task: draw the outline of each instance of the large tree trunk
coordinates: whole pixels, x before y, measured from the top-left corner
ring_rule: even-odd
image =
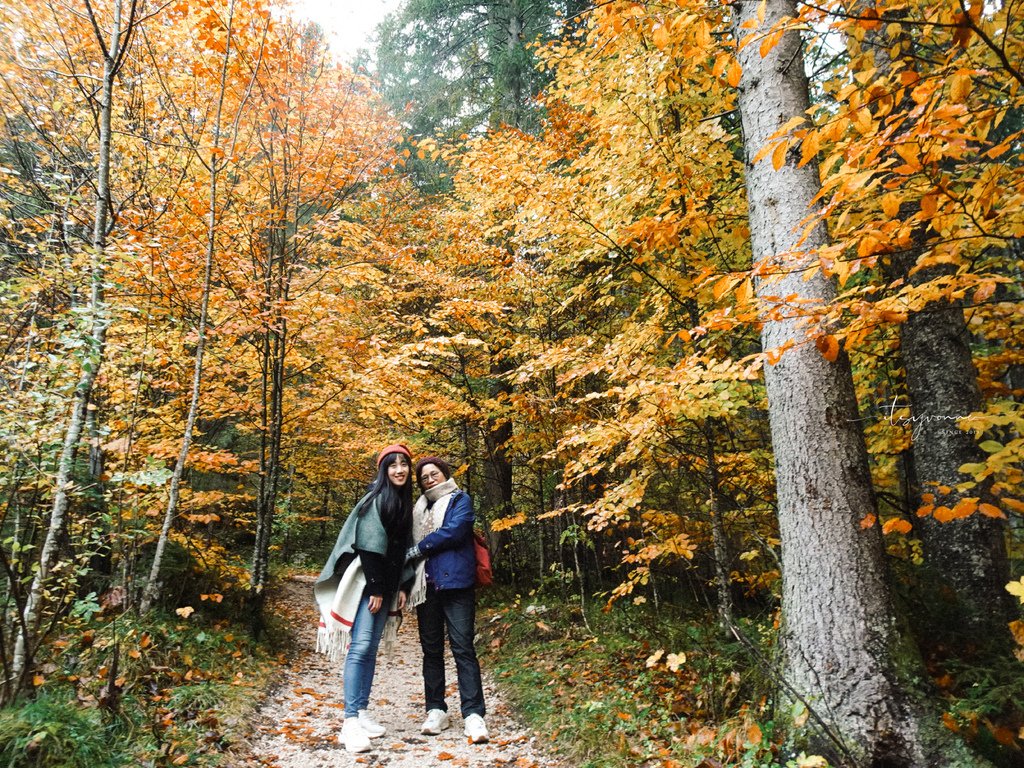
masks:
[[[762,339],[764,350],[779,350],[790,341],[797,344],[765,371],[776,472],[783,573],[783,644],[786,693],[807,702],[814,714],[794,739],[844,765],[932,766],[977,764],[919,709],[903,681],[910,674],[923,672],[901,643],[887,586],[879,526],[862,527],[861,522],[876,512],[865,446],[860,432],[849,360],[841,351],[832,363],[809,342],[796,314],[834,299],[834,286],[818,271],[809,271],[818,263],[813,250],[826,243],[825,229],[820,225],[796,252],[799,227],[819,189],[818,169],[812,162],[801,168],[791,154],[777,172],[768,158],[753,164],[752,159],[791,118],[805,116],[809,103],[800,34],[789,30],[762,59],[758,38],[738,51],[742,72],[738,97],[748,163],[746,179],[754,265],[760,275],[756,291],[766,310]],[[755,29],[764,34],[783,18],[796,16],[795,4],[789,0],[760,2],[764,15],[759,22],[757,0],[742,0],[736,4],[735,35],[739,40]],[[797,297],[786,303],[774,297]]]
[[[911,427],[913,471],[909,499],[916,509],[923,504],[922,493],[934,494],[934,506],[953,508],[963,497],[980,496],[980,501],[993,501],[986,487],[958,492],[955,487],[969,478],[958,470],[963,464],[981,462],[984,457],[971,435],[957,429],[954,419],[981,410],[982,402],[970,346],[970,336],[960,303],[939,299],[909,314],[900,331],[900,345],[912,420]],[[1007,625],[1012,617],[1012,602],[1004,587],[1010,577],[1003,522],[977,513],[943,523],[930,516],[916,521],[915,530],[922,542],[927,566],[940,592],[936,622],[931,629],[948,642],[954,633],[1011,640]],[[919,259],[927,250],[927,233],[918,231],[913,248],[894,254],[887,268],[888,277],[919,287],[937,278],[955,275],[956,266],[944,264],[914,271]],[[866,32],[864,43],[871,48],[871,61],[880,77],[893,73],[893,51],[900,48],[912,56],[916,44],[909,35],[893,36],[888,24]],[[887,22],[903,23],[907,9],[898,7],[882,15]],[[901,108],[909,112],[916,105],[907,94]],[[941,486],[952,490],[940,493]]]
[[[961,306],[944,301],[935,301],[921,311],[910,313],[901,328],[900,339],[911,411],[916,504],[922,504],[921,493],[934,494],[934,507],[946,506],[952,510],[963,497],[979,496],[982,501],[992,501],[985,487],[959,492],[956,486],[969,478],[958,470],[963,464],[982,462],[984,457],[971,434],[959,430],[950,417],[965,416],[981,409],[982,401],[969,343],[968,330]],[[1011,580],[1002,521],[977,513],[943,523],[930,516],[918,519],[916,528],[923,545],[926,565],[944,589],[946,602],[942,626],[975,637],[998,638],[1010,642],[1007,624],[1012,617],[1010,596],[1003,586]],[[910,275],[911,264],[901,264],[902,272],[910,282],[923,282],[935,276],[921,271]]]

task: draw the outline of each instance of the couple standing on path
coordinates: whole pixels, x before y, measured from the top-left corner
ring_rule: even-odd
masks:
[[[383,642],[386,652],[395,640],[403,609],[408,604],[416,608],[423,659],[422,667],[427,715],[420,732],[435,736],[451,725],[445,700],[444,636],[446,628],[455,661],[466,736],[474,743],[488,742],[481,674],[474,647],[476,561],[473,540],[474,516],[470,497],[458,488],[446,461],[432,455],[417,461],[414,472],[422,494],[413,507],[412,456],[406,445],[392,444],[381,450],[377,458],[377,476],[344,523],[332,552],[313,588],[321,615],[316,648],[337,663],[343,660],[344,722],[340,738],[348,752],[368,752],[372,739],[383,736],[386,730],[367,713],[379,644]]]

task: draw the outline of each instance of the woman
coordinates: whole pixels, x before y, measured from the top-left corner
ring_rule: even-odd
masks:
[[[472,743],[488,742],[489,736],[484,719],[485,709],[480,669],[474,646],[476,561],[473,539],[474,514],[470,497],[460,490],[452,477],[449,465],[439,457],[429,456],[416,463],[416,477],[423,493],[413,511],[414,539],[418,542],[407,554],[410,561],[420,557],[410,601],[416,607],[423,658],[423,672],[427,717],[420,730],[423,734],[436,735],[450,726],[445,699],[444,635],[446,628],[456,666],[465,734]]]
[[[412,581],[413,569],[404,567],[406,552],[412,541],[412,471],[410,450],[404,445],[394,443],[381,450],[377,458],[377,474],[368,491],[354,507],[341,530],[333,550],[314,586],[314,594],[322,614],[316,649],[335,661],[344,660],[343,684],[345,717],[340,740],[349,752],[365,752],[371,748],[370,739],[384,736],[385,728],[373,720],[367,711],[375,669],[378,646],[383,636],[386,647],[394,638]]]

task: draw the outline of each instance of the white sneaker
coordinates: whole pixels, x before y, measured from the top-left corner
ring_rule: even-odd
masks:
[[[358,715],[358,721],[366,735],[371,739],[382,737],[386,732],[386,728],[375,721],[369,714],[367,710],[359,710]]]
[[[448,713],[443,710],[437,709],[432,709],[427,712],[427,717],[421,728],[421,733],[428,735],[438,735],[444,730],[450,727],[450,719]]]
[[[348,752],[357,753],[369,751],[371,747],[370,739],[357,717],[350,717],[345,718],[341,734],[341,740],[345,748]]]
[[[487,743],[489,740],[489,734],[484,720],[482,716],[478,714],[471,714],[465,718],[464,732],[468,739],[474,744]]]

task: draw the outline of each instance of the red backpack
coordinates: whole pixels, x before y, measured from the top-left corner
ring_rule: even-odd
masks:
[[[491,585],[493,581],[491,562],[491,557],[487,541],[481,532],[474,530],[473,535],[475,555],[476,557],[476,587],[485,587]]]

